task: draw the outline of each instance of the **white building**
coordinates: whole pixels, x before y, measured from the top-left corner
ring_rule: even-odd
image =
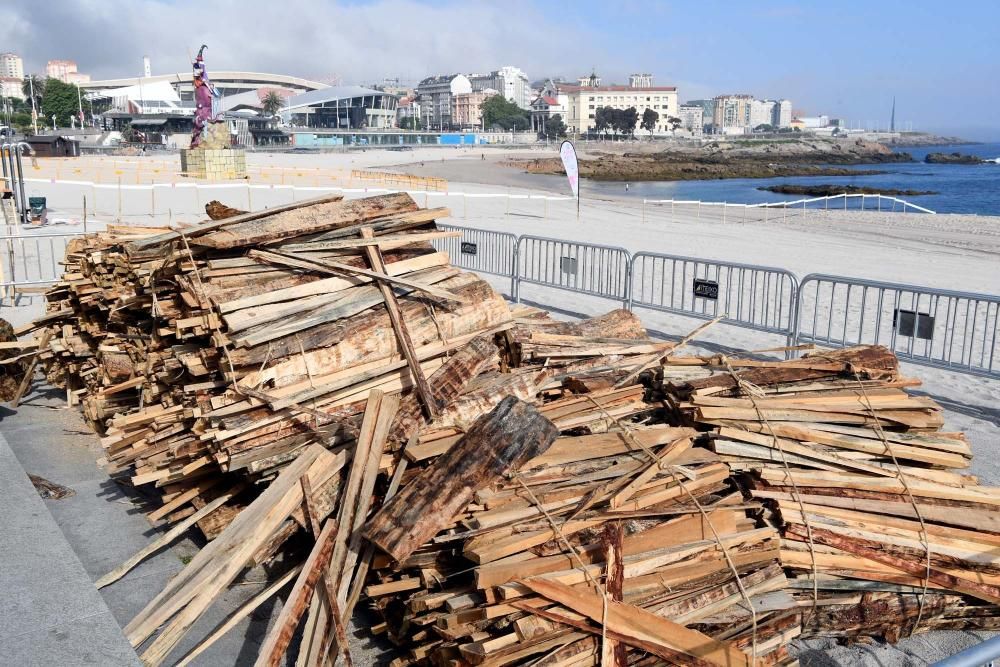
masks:
[[[680,105],[677,116],[681,121],[680,129],[684,130],[694,136],[699,136],[703,134],[704,126],[704,108],[700,105]]]
[[[532,91],[528,77],[525,72],[515,66],[506,66],[485,75],[470,75],[469,78],[473,91],[496,90],[508,100],[523,109],[529,109],[532,99]]]
[[[46,76],[50,78],[54,78],[69,84],[78,84],[90,82],[90,75],[79,73],[77,67],[77,62],[70,60],[49,60],[46,66]]]
[[[405,97],[399,100],[397,110],[397,126],[402,127],[410,124],[403,121],[409,119],[414,119],[419,122],[421,118],[421,106],[418,100],[414,97]]]
[[[824,115],[813,117],[801,117],[797,120],[800,120],[804,129],[826,128],[829,124],[829,116]]]
[[[750,125],[751,129],[755,129],[762,125],[772,125],[773,113],[776,102],[772,100],[759,100],[755,99],[751,101],[750,110]]]
[[[792,103],[786,99],[778,100],[773,109],[771,124],[776,127],[781,128],[787,128],[791,127],[792,115]]]
[[[713,124],[715,133],[720,134],[741,134],[751,129],[751,115],[753,96],[740,94],[738,95],[721,95],[714,98]]]
[[[13,53],[8,52],[6,53],[0,53],[0,78],[6,78],[23,80],[24,76],[23,61],[21,57]]]
[[[420,115],[424,129],[450,129],[452,125],[452,95],[472,93],[472,85],[469,78],[461,74],[453,74],[425,78],[418,85],[416,90],[420,104]]]
[[[640,121],[646,109],[651,109],[659,115],[653,134],[665,134],[670,132],[669,117],[678,115],[677,91],[675,87],[658,87],[638,88],[618,85],[616,86],[560,86],[560,91],[566,93],[568,109],[565,120],[568,133],[573,134],[585,134],[595,129],[595,117],[597,108],[606,107],[625,109],[635,107]]]

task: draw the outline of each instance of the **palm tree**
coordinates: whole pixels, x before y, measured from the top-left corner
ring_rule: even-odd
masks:
[[[265,114],[273,117],[281,110],[284,104],[283,98],[276,92],[272,90],[266,94],[261,103],[262,109]]]
[[[22,91],[26,99],[30,105],[32,93],[34,94],[36,108],[40,108],[41,102],[45,89],[46,79],[34,74],[25,77],[22,83]]]

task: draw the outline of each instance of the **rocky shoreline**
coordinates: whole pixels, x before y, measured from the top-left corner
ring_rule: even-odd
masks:
[[[957,164],[970,165],[984,164],[986,161],[977,156],[965,154],[957,152],[949,153],[936,152],[925,155],[924,162],[930,164]]]
[[[797,176],[851,176],[879,174],[883,171],[849,169],[838,165],[880,164],[913,161],[909,154],[894,152],[882,144],[860,141],[810,138],[775,140],[722,140],[703,145],[676,145],[664,150],[614,151],[615,146],[585,149],[580,159],[580,173],[583,178],[602,181],[706,180],[734,178],[767,178]],[[508,161],[507,165],[535,174],[564,174],[561,162],[557,157]]]
[[[908,196],[908,197],[939,194],[934,191],[926,191],[907,189],[881,188],[850,185],[840,185],[830,184],[808,185],[783,184],[758,187],[758,190],[782,194],[801,195],[815,197],[824,197],[845,194],[855,194],[897,196]]]

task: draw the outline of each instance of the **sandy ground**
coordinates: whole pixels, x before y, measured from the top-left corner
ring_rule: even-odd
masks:
[[[351,198],[386,185],[349,182],[350,169],[379,169],[448,179],[448,191],[415,196],[422,205],[450,207],[450,224],[620,246],[632,252],[640,250],[781,267],[800,275],[825,273],[994,294],[1000,292],[1000,218],[965,215],[930,215],[849,211],[725,209],[689,206],[643,205],[641,200],[619,197],[586,197],[578,220],[574,202],[566,200],[562,177],[532,176],[497,164],[516,155],[539,154],[540,150],[423,148],[404,152],[374,150],[327,154],[250,154],[247,161],[255,171],[248,182],[203,188],[167,185],[142,189],[144,181],[181,184],[168,161],[135,158],[114,168],[140,178],[135,190],[123,190],[122,221],[146,224],[200,220],[199,208],[212,197],[234,206],[263,207],[346,188]],[[975,455],[972,471],[985,484],[1000,486],[1000,459],[994,453],[1000,442],[1000,381],[904,364],[906,373],[923,379],[922,390],[946,407],[946,429],[966,431]],[[802,654],[804,665],[921,665],[979,641],[970,633],[934,633],[902,642],[899,647],[835,647],[811,641]],[[522,298],[573,314],[595,314],[615,306],[614,302],[536,286],[523,286]],[[781,337],[718,324],[700,339],[701,349],[720,350],[758,349],[783,344]],[[28,188],[51,198],[63,221],[79,222],[83,208],[77,203],[92,186],[38,181]],[[697,320],[640,309],[648,328],[667,337],[681,336],[699,325]],[[108,166],[85,161],[72,166],[62,162],[59,170],[79,169],[71,178],[87,183]],[[34,306],[22,299],[23,308],[3,308],[0,316],[23,321],[39,308],[36,298]],[[103,203],[89,225],[118,218],[115,203]],[[47,266],[62,246],[38,249],[37,264]],[[44,229],[48,232],[79,231],[79,224]],[[55,164],[41,164],[38,175],[53,173]],[[509,290],[509,281],[493,280],[499,289]],[[150,199],[155,198],[157,215],[150,215]],[[282,173],[285,184],[273,182]],[[100,195],[118,196],[117,189]]]

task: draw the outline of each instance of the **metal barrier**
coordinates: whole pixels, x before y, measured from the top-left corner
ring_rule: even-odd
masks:
[[[520,302],[520,283],[536,284],[579,293],[619,300],[627,307],[630,293],[630,270],[631,258],[627,251],[618,247],[590,244],[533,236],[521,236],[518,243],[514,300]]]
[[[468,270],[511,278],[510,295],[513,299],[516,295],[518,236],[509,233],[438,224],[439,229],[447,230],[462,231],[463,237],[437,239],[431,242],[438,251],[448,251],[452,265]]]
[[[798,287],[798,280],[791,272],[778,268],[653,253],[639,252],[632,257],[631,293],[629,307],[636,306],[703,319],[713,319],[721,314],[725,315],[724,322],[760,331],[785,335],[791,342],[796,325],[795,309]]]
[[[17,216],[17,221],[8,221],[8,224],[29,222],[29,208],[24,186],[25,180],[22,159],[22,154],[26,151],[33,156],[34,152],[27,142],[17,142],[0,144],[0,165],[2,165],[2,175],[4,186],[0,190],[6,189],[11,192]]]
[[[919,364],[990,377],[1000,378],[1000,296],[945,290],[811,273],[802,280],[797,301],[797,342],[836,346],[863,344],[882,344],[893,350],[900,359]]]
[[[56,282],[61,278],[63,271],[62,262],[69,242],[82,234],[40,234],[38,235],[10,235],[0,236],[0,295],[5,297],[19,286],[44,285]]]

